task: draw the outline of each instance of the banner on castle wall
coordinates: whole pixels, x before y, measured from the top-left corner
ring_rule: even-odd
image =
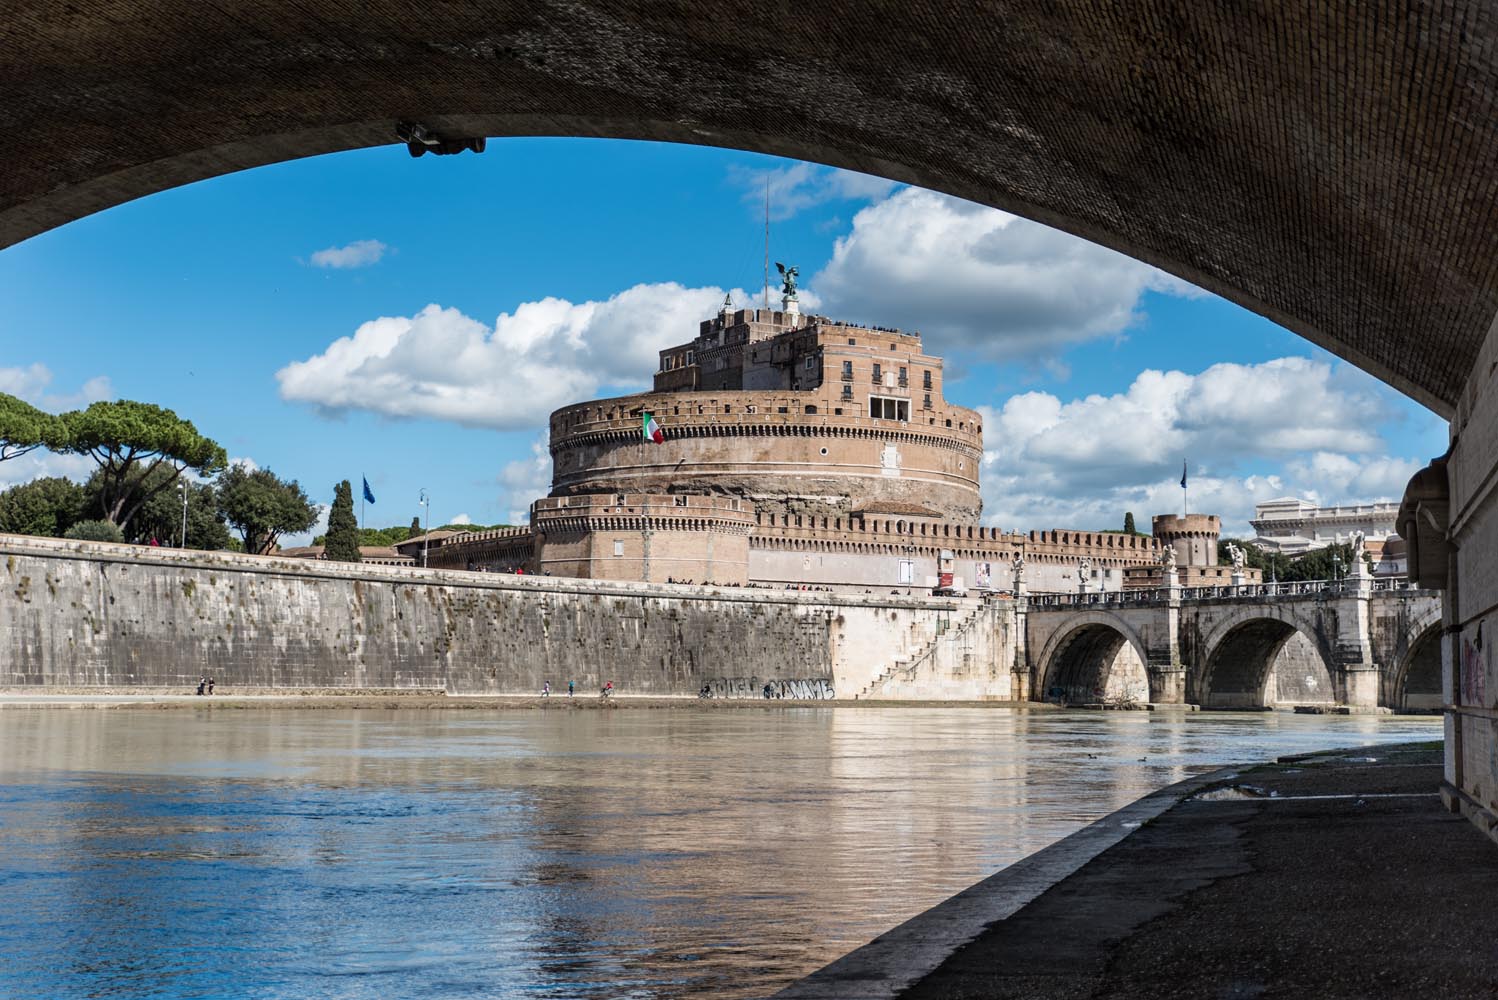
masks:
[[[988,562],[977,562],[975,565],[975,576],[974,574],[975,586],[978,589],[992,589],[992,581],[991,564]]]

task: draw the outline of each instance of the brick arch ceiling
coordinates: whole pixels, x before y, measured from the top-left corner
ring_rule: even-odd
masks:
[[[1447,416],[1498,306],[1498,8],[1485,0],[1378,0],[1357,4],[1218,3],[1184,0],[1107,4],[1069,0],[746,3],[741,0],[457,0],[423,5],[387,0],[258,0],[253,5],[179,0],[20,0],[7,6],[0,47],[0,247],[142,194],[251,166],[391,141],[394,121],[411,118],[457,134],[639,137],[753,149],[878,173],[1010,210],[1136,256],[1241,303],[1349,359]]]

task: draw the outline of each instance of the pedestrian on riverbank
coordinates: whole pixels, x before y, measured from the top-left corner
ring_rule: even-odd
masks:
[[[205,693],[207,682],[206,676],[200,674],[200,679],[196,691],[196,696],[203,696]]]
[[[207,680],[207,694],[211,696],[214,693],[215,681],[213,677],[209,676]]]
[[[542,697],[549,697],[550,693],[550,689],[549,680],[543,681]]]
[[[571,698],[574,696],[574,682],[569,679],[567,687],[568,693],[568,697]]]

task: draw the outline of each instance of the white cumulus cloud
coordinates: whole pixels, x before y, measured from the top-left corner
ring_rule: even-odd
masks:
[[[0,392],[21,398],[44,410],[55,412],[82,407],[94,402],[113,398],[114,394],[110,379],[106,376],[95,376],[85,381],[77,391],[69,393],[54,393],[47,391],[55,378],[50,369],[38,362],[25,367],[0,367]]]
[[[1253,365],[1217,364],[1197,374],[1145,370],[1122,393],[1063,400],[1047,392],[1017,394],[999,408],[982,408],[986,449],[983,474],[986,522],[1008,528],[1118,527],[1129,510],[1143,529],[1151,515],[1179,511],[1182,498],[1178,483],[1183,460],[1190,460],[1189,492],[1192,510],[1221,514],[1227,533],[1244,534],[1256,502],[1293,493],[1325,504],[1395,498],[1422,461],[1384,456],[1386,444],[1374,427],[1388,415],[1372,381],[1349,366],[1289,356]]]
[[[389,247],[381,241],[374,239],[366,239],[352,242],[342,247],[329,247],[313,252],[310,257],[310,263],[318,268],[349,269],[371,266],[381,260]]]
[[[934,353],[961,353],[996,360],[1038,360],[1095,338],[1120,335],[1139,319],[1139,300],[1148,289],[1178,295],[1202,295],[1197,289],[1150,266],[1078,238],[1004,212],[919,188],[907,188],[856,213],[851,231],[836,242],[831,262],[810,280],[830,316],[921,331]]]
[[[646,387],[657,366],[659,349],[695,337],[698,322],[720,308],[726,292],[716,287],[689,288],[671,282],[636,285],[605,300],[576,303],[553,297],[524,303],[489,326],[458,311],[432,304],[411,317],[383,317],[365,322],[350,336],[337,338],[320,354],[285,366],[277,373],[282,399],[312,404],[328,414],[359,409],[392,417],[449,420],[469,427],[512,429],[542,426],[552,409],[594,396],[603,385],[630,392]],[[747,300],[742,290],[734,290],[735,301]]]
[[[768,186],[769,208],[771,220],[788,219],[811,207],[833,201],[867,201],[885,198],[896,186],[896,182],[875,176],[852,171],[800,162],[783,167],[766,169],[754,169],[735,166],[729,172],[730,181],[743,189],[743,200],[757,213],[763,211]]]

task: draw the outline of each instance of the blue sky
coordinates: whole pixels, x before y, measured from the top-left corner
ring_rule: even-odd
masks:
[[[432,520],[512,521],[548,480],[543,433],[549,409],[582,397],[643,387],[656,349],[685,339],[725,293],[756,300],[762,277],[764,182],[772,191],[771,257],[801,266],[804,302],[841,319],[919,329],[948,362],[950,399],[986,410],[985,520],[1008,528],[1113,527],[1123,516],[1179,509],[1179,463],[1191,459],[1194,509],[1218,512],[1241,531],[1256,499],[1295,493],[1334,503],[1396,497],[1409,473],[1445,448],[1445,424],[1426,410],[1268,321],[1135,262],[1023,220],[875,178],[735,151],[606,140],[494,139],[485,154],[413,160],[398,145],[282,164],[180,188],[107,211],[0,252],[0,388],[56,410],[97,398],[134,398],[170,406],[239,457],[300,481],[315,500],[329,501],[336,481],[367,475],[378,498],[369,524],[409,523],[422,487],[433,495]],[[36,455],[0,465],[0,486],[46,474],[86,475],[79,458]]]

